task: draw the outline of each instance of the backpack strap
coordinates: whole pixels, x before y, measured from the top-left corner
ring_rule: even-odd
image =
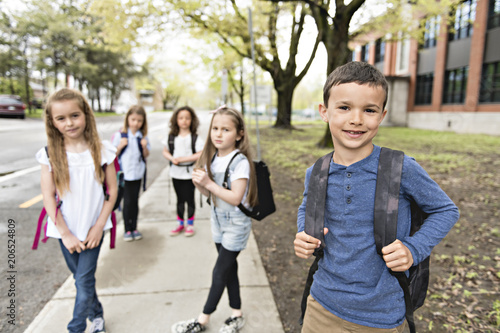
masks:
[[[198,136],[197,135],[192,133],[191,136],[191,144],[192,154],[194,155],[196,152],[196,146],[195,148],[196,141]]]
[[[382,255],[381,251],[383,247],[392,243],[397,239],[397,229],[399,194],[404,156],[403,152],[382,147],[378,166],[376,190],[375,195],[374,218],[374,234],[377,252]],[[409,288],[409,280],[404,272],[395,272],[391,270],[391,274],[396,277],[403,291],[406,309],[406,318],[411,333],[416,332],[413,314],[414,311]]]
[[[224,178],[222,186],[223,187],[226,189],[230,189],[229,185],[228,184],[230,167],[233,161],[240,153],[241,152],[236,152],[233,156],[229,162],[225,171]],[[214,154],[214,160],[215,158],[216,154],[215,156]]]
[[[39,239],[41,235],[41,232],[44,218],[48,215],[47,214],[45,207],[43,207],[38,219],[36,232],[32,246],[32,250],[36,250],[38,247]],[[47,241],[48,237],[46,236],[47,222],[46,223],[44,228],[44,237],[42,240],[43,244]]]
[[[404,154],[403,152],[389,149],[385,147],[381,149],[379,160],[376,185],[374,211],[374,234],[377,252],[380,255],[382,255],[381,248],[395,241],[397,234],[398,209],[399,201],[399,194]]]
[[[145,164],[145,169],[143,179],[143,191],[146,191],[147,170],[147,165],[146,160],[144,156],[144,152],[141,143],[142,138],[141,137],[137,137],[137,142],[141,157],[142,160]]]
[[[168,139],[168,145],[170,154],[173,156],[174,151],[175,147],[175,136],[173,134],[169,134]]]
[[[116,232],[116,227],[117,223],[116,222],[116,218],[114,210],[111,213],[112,228],[110,230],[110,248],[113,249],[115,248]],[[103,183],[103,186],[104,198],[107,202],[109,199],[109,194],[107,189],[106,178]],[[117,157],[114,158],[113,164],[115,167],[115,169],[118,173],[119,167],[119,163],[118,165],[118,169],[116,169],[117,165]],[[107,163],[102,166],[104,173],[106,172]]]
[[[309,270],[301,302],[301,315],[299,322],[302,326],[307,304],[307,301],[313,281],[313,277],[318,268],[319,261],[324,256],[324,214],[326,202],[326,194],[328,182],[328,176],[330,163],[333,157],[334,150],[317,160],[313,167],[309,180],[307,191],[307,196],[305,222],[304,229],[305,233],[321,240],[321,245],[319,249],[316,249],[314,253],[315,259]]]
[[[314,164],[312,172],[309,179],[307,194],[308,198],[306,204],[305,224],[304,229],[305,233],[318,239],[321,241],[320,249],[324,249],[324,217],[328,178],[329,167],[333,156],[333,151],[322,157]]]
[[[110,248],[113,249],[115,248],[116,234],[117,224],[115,211],[112,211],[111,214],[112,227],[110,230]]]
[[[118,155],[118,158],[122,158],[121,157],[126,149],[128,145],[128,144],[125,146],[124,146]],[[127,138],[128,140],[128,133],[126,132],[120,132],[121,138]]]

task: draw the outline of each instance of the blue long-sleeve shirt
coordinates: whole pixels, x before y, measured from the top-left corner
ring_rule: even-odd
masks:
[[[389,272],[384,261],[376,252],[373,225],[374,200],[378,165],[381,148],[375,145],[373,152],[366,158],[347,167],[330,162],[325,213],[325,226],[330,230],[325,236],[324,258],[319,261],[319,267],[314,276],[314,282],[311,288],[311,295],[326,309],[340,318],[357,324],[379,328],[393,328],[402,324],[405,318],[405,304],[402,290],[397,281]],[[411,252],[415,265],[430,255],[431,251],[446,235],[459,218],[458,209],[448,196],[414,159],[405,155],[400,190],[398,217],[397,236]],[[410,199],[414,200],[423,211],[430,214],[419,231],[410,237],[411,216]],[[306,171],[304,198],[298,212],[297,224],[299,233],[304,229],[308,182],[312,171],[312,167]]]

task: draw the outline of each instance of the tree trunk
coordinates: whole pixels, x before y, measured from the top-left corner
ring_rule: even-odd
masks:
[[[98,111],[101,112],[102,110],[101,105],[100,94],[100,90],[98,89],[96,89],[97,100],[98,106]]]
[[[240,101],[241,108],[241,112],[244,117],[245,113],[245,107],[244,100],[245,90],[245,86],[243,80],[244,75],[243,66],[243,60],[242,63],[240,67],[240,79],[239,86],[240,84],[240,89],[241,90],[237,91]]]
[[[54,55],[53,62],[54,60],[54,90],[57,90],[58,72],[58,68],[57,59]]]
[[[25,83],[26,95],[27,103],[29,107],[29,113],[32,113],[33,109],[33,107],[31,101],[30,89],[29,82],[28,68],[27,63],[27,58],[25,61]]]
[[[29,108],[29,113],[32,113],[33,109],[33,107],[31,101],[30,89],[29,80],[29,76],[28,59],[26,54],[27,50],[27,43],[26,43],[23,51],[24,63],[24,72],[25,86],[26,94],[27,104]]]
[[[12,95],[16,95],[16,93],[15,89],[12,75],[9,74],[9,82],[10,90]]]
[[[327,76],[335,69],[340,66],[348,62],[349,57],[350,53],[347,43],[348,39],[348,30],[338,31],[341,28],[338,28],[337,31],[329,30],[327,34],[327,41],[324,41],[324,44],[327,51]],[[326,124],[326,128],[323,136],[317,144],[318,147],[323,148],[329,148],[333,147],[333,143],[330,130],[328,124]],[[342,28],[344,25],[348,27],[348,24],[340,25]]]
[[[277,118],[274,127],[277,128],[290,129],[292,128],[291,121],[292,101],[294,89],[293,85],[287,85],[284,89],[276,90],[278,95],[278,107]]]

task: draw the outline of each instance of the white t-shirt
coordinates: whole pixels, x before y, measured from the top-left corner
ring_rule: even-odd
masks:
[[[229,178],[231,182],[233,182],[238,179],[250,179],[250,166],[247,158],[243,159],[235,166],[234,171],[229,170]],[[211,165],[211,169],[212,173],[225,173],[227,167],[229,163],[232,158],[239,150],[238,148],[227,155],[223,157],[216,156],[213,161]],[[241,202],[248,208],[250,206],[245,202],[248,193],[249,183],[247,182],[246,190]],[[235,206],[236,211],[240,209]]]
[[[187,134],[189,135],[183,136],[178,135],[174,139],[174,152],[173,157],[176,158],[182,157],[189,156],[193,155],[192,148],[192,139],[191,134]],[[185,180],[192,179],[193,166],[182,165],[178,165],[172,164],[170,167],[170,176],[175,179],[181,179]],[[195,143],[195,152],[198,152],[202,150],[204,146],[204,140],[199,136],[198,136]],[[168,141],[168,137],[162,141],[165,146],[167,150],[169,150]],[[186,164],[190,164],[193,162],[185,163]]]
[[[95,174],[94,162],[90,150],[80,153],[66,152],[68,161],[70,181],[70,190],[66,192],[62,198],[60,198],[63,202],[57,214],[63,214],[63,217],[70,231],[82,242],[86,239],[89,229],[95,224],[104,204],[104,194],[102,184],[96,179]],[[103,140],[101,154],[101,165],[107,164],[111,164],[116,156],[116,149],[109,141]],[[48,216],[47,233],[47,237],[61,238],[60,234],[52,220]],[[52,173],[52,169],[44,147],[36,153],[36,160],[41,164],[48,165]],[[103,230],[109,230],[113,225],[109,216]]]

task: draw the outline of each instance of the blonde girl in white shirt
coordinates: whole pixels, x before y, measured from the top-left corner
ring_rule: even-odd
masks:
[[[45,110],[45,122],[47,137],[47,152],[44,147],[37,152],[36,157],[41,166],[41,185],[44,206],[48,215],[47,236],[59,239],[61,249],[67,265],[74,277],[77,291],[72,319],[67,326],[68,332],[85,332],[87,317],[92,323],[90,333],[104,332],[103,310],[95,289],[95,273],[104,231],[110,229],[112,225],[110,217],[117,195],[116,171],[112,162],[116,156],[115,149],[110,142],[100,140],[97,130],[93,112],[85,98],[78,90],[62,89],[50,95]],[[103,187],[105,181],[109,198],[105,198]]]

